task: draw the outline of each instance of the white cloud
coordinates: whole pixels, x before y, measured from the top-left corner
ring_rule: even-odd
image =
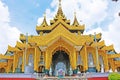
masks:
[[[108,0],[62,0],[62,8],[64,13],[67,18],[71,20],[71,24],[73,21],[74,15],[74,11],[78,12],[77,13],[77,15],[78,21],[82,20],[83,21],[79,23],[84,23],[86,26],[87,32],[84,33],[88,33],[101,32],[102,34],[102,39],[104,39],[107,45],[114,44],[115,50],[118,52],[120,52],[120,36],[118,36],[120,33],[119,28],[120,30],[120,22],[119,24],[120,18],[116,13],[120,12],[120,11],[117,10],[120,10],[120,6],[119,5],[120,1],[119,1],[116,3],[113,2]],[[58,4],[58,0],[53,0],[51,4],[51,8],[47,9],[46,12],[47,20],[52,19],[53,19],[53,16],[54,18],[56,11],[57,13],[58,6],[57,8]],[[111,23],[110,21],[107,25],[105,24],[106,30],[103,30],[101,27],[101,23],[102,23],[104,27],[104,25],[107,21],[107,20],[114,18],[113,19]],[[43,18],[39,18],[39,21],[37,22],[41,23],[42,22],[38,22],[43,20]],[[51,10],[55,9],[54,10],[54,11]],[[96,24],[98,25],[95,25]]]
[[[120,35],[119,37],[120,31],[119,32],[120,27],[120,23],[119,20],[120,22],[120,17],[118,16],[118,12],[120,11],[117,11],[116,13],[115,11],[114,18],[113,22],[108,25],[108,30],[104,31],[99,27],[95,29],[90,30],[92,31],[85,32],[85,34],[94,34],[94,32],[101,33],[102,33],[102,40],[105,40],[106,45],[110,45],[113,44],[115,49],[119,54],[120,52]]]
[[[8,45],[15,46],[16,42],[19,38],[20,32],[16,27],[11,27],[9,23],[10,21],[10,17],[8,7],[0,0],[0,53],[4,54],[6,52]]]
[[[53,12],[49,9],[46,9],[45,14],[44,12],[43,16],[46,15],[47,20],[46,18],[48,24],[50,24],[50,20],[54,19],[53,18],[53,15],[54,17],[56,12],[57,11]],[[39,17],[41,18],[38,18],[38,22],[37,25],[40,25],[43,21],[43,17]]]
[[[0,23],[5,22],[9,22],[10,21],[9,14],[8,7],[0,1]]]
[[[106,31],[105,36],[104,38],[109,40],[105,40],[107,41],[111,41],[112,44],[114,44],[115,50],[120,53],[120,35],[119,37],[120,33],[120,29],[119,31],[120,27],[120,17],[118,16],[118,12],[115,12],[114,17],[114,21],[113,22],[109,24],[109,29],[110,30]],[[119,9],[120,11],[120,6]]]
[[[71,22],[73,21],[74,15],[75,10],[77,13],[78,21],[82,20],[86,25],[86,28],[91,28],[92,25],[97,22],[99,25],[99,21],[100,22],[107,16],[106,13],[107,15],[106,9],[108,8],[108,4],[107,0],[69,0],[71,1],[67,0],[62,0],[62,7],[63,11],[67,17],[68,18],[72,21]],[[58,7],[58,0],[53,0],[51,4],[51,7],[55,9],[56,10],[52,11],[50,9],[47,9],[47,11],[50,10],[49,11],[48,13],[47,16],[48,18],[51,17],[51,14],[50,16],[49,16],[52,12],[52,16],[53,17],[58,8],[57,5]],[[51,12],[51,13],[49,13],[49,12]]]
[[[85,24],[87,29],[92,28],[91,26],[95,24],[93,23],[98,23],[99,25],[99,22],[103,21],[107,15],[106,9],[108,8],[108,4],[107,0],[69,0],[71,1],[67,0],[62,0],[62,7],[63,11],[65,14],[67,18],[71,20],[71,22],[73,22],[74,16],[74,14],[75,10],[77,13],[78,21],[82,20],[84,24]],[[46,14],[48,19],[54,18],[52,17],[56,15],[53,14],[55,14],[58,8],[57,5],[58,7],[58,0],[53,0],[51,4],[51,8],[55,9],[54,10],[53,12],[50,8],[48,9],[46,9]]]

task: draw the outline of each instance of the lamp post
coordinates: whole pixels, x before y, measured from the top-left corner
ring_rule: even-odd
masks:
[[[27,51],[28,39],[28,33],[26,33],[26,35],[25,40],[26,38],[25,42],[26,40],[25,45],[24,58],[24,74],[26,70],[26,68],[25,70],[26,66],[26,55]]]
[[[96,67],[98,72],[99,70],[99,62],[98,58],[99,58],[98,52],[97,41],[96,37],[96,33],[94,33],[94,40],[95,44],[96,56]]]

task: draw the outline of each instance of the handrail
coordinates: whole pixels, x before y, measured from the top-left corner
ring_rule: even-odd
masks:
[[[87,80],[88,78],[99,77],[109,77],[107,76],[111,73],[79,73],[75,76],[64,76],[61,78],[57,76],[45,76],[45,73],[35,73],[31,74],[19,73],[0,73],[0,78],[4,77],[5,78],[33,78],[39,80],[59,80],[57,79],[64,80],[74,80],[72,79],[79,80]]]

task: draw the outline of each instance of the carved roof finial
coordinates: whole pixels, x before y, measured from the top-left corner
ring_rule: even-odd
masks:
[[[55,16],[54,20],[57,21],[59,19],[61,19],[65,21],[66,19],[66,18],[62,10],[62,8],[61,1],[63,0],[59,0],[58,9],[57,14]]]
[[[46,18],[46,11],[43,16],[44,16],[45,20]]]
[[[79,23],[76,16],[76,12],[74,12],[74,20],[73,24],[74,26],[78,26],[79,24]]]
[[[61,7],[61,0],[59,0],[59,7]]]
[[[61,4],[61,0],[59,0],[59,5],[57,14],[59,15],[63,15],[62,7]]]
[[[44,26],[48,26],[46,19],[46,11],[44,14],[44,18],[42,23],[41,26],[46,27]]]
[[[76,10],[74,13],[74,19],[76,16]]]

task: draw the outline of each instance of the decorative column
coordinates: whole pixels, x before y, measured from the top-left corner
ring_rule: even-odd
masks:
[[[73,51],[73,75],[77,74],[77,65],[76,56],[77,54],[75,48]]]
[[[38,46],[36,49],[36,70],[38,73],[38,70],[40,62],[41,50],[40,52]]]
[[[34,70],[36,73],[37,69],[37,64],[36,66],[37,62],[36,64],[37,58],[37,51],[35,47],[34,49],[34,53],[35,51],[34,58]]]
[[[113,59],[108,60],[110,61],[110,64],[113,72],[115,72],[115,65]]]
[[[86,46],[86,42],[85,44],[81,52],[82,52],[83,62],[83,70],[85,73],[88,69],[88,56]]]
[[[24,53],[23,51],[22,55],[23,53],[22,57],[23,55],[22,59],[23,63],[22,61],[22,72],[24,72],[24,62],[25,64],[24,60],[25,62],[24,58],[25,60],[24,56],[25,58]]]
[[[104,61],[105,60],[104,62],[106,63],[104,63],[105,67],[105,72],[109,72],[109,68],[108,61],[108,57],[106,53],[106,51],[104,51],[105,57]]]
[[[45,74],[48,75],[49,75],[49,62],[50,64],[49,59],[49,54],[48,50],[45,49],[48,47],[44,46],[40,46],[41,51],[44,53],[45,57],[44,61],[45,63]]]
[[[13,60],[13,73],[14,73],[16,68],[18,64],[17,60],[18,62],[18,60],[16,52],[15,52]]]
[[[74,62],[75,64],[76,69],[73,70],[73,74],[77,74],[78,71],[77,66],[78,55],[82,47],[83,46],[75,46],[74,54],[75,56],[73,59],[76,61]]]
[[[70,64],[72,69],[73,69],[73,61],[72,63],[73,59],[72,53],[71,52],[69,56],[70,60]]]
[[[94,39],[95,47],[96,59],[96,68],[98,72],[100,71],[99,60],[98,48],[97,44],[96,33],[94,33]]]
[[[8,65],[6,69],[6,72],[9,73],[10,71],[11,65],[11,61],[12,60],[8,59],[8,64],[7,62]]]
[[[48,75],[49,75],[49,54],[46,50],[45,55],[45,74]]]
[[[13,74],[15,71],[15,63],[16,65],[15,61],[16,63],[15,58],[15,53],[14,55],[13,58],[14,56],[13,61]]]

